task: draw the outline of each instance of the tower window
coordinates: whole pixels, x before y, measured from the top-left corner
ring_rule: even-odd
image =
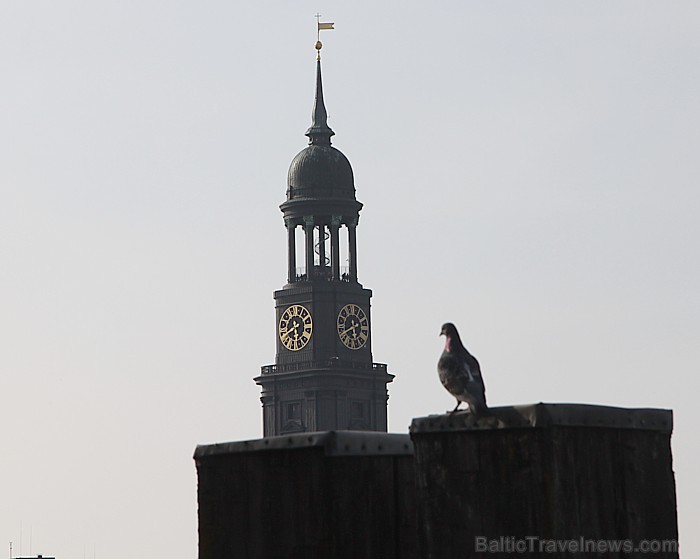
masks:
[[[365,417],[365,406],[364,402],[358,401],[352,401],[350,407],[350,415],[352,419],[361,419]]]
[[[286,403],[286,420],[301,420],[301,403],[299,402]]]

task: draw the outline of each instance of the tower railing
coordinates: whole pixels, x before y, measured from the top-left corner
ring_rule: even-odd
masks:
[[[335,358],[330,359],[309,361],[294,363],[265,365],[261,367],[261,374],[264,375],[270,374],[292,372],[300,370],[319,369],[343,369],[362,370],[378,374],[387,374],[387,365],[383,363],[365,363],[342,360]]]
[[[312,281],[333,281],[332,274],[332,268],[329,266],[318,266],[316,265],[312,268],[311,277],[307,275],[305,267],[299,267],[295,269],[295,282]],[[340,277],[338,281],[351,282],[350,270],[349,267],[345,266],[340,268]]]

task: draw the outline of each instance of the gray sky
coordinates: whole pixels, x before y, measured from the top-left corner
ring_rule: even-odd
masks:
[[[195,444],[260,437],[259,389],[252,380],[261,365],[274,363],[275,329],[272,293],[286,282],[286,235],[278,205],[285,199],[287,165],[306,144],[314,86],[315,11],[337,26],[323,35],[324,90],[335,144],[353,163],[358,199],[365,204],[358,231],[359,280],[373,291],[373,357],[397,376],[390,388],[389,430],[404,433],[413,417],[450,410],[454,402],[439,384],[434,367],[440,352],[439,325],[448,320],[456,322],[468,347],[481,361],[491,406],[544,401],[673,408],[676,424],[673,442],[683,556],[700,556],[695,530],[700,523],[698,364],[700,357],[700,192],[700,63],[700,6],[696,1],[588,1],[312,2],[8,0],[0,12],[0,395],[0,543],[14,541],[14,552],[53,554],[59,558],[196,557],[196,478],[192,456]]]

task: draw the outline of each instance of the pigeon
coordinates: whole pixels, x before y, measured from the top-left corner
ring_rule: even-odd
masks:
[[[446,339],[445,348],[438,362],[438,373],[443,386],[457,399],[457,406],[449,413],[455,413],[462,402],[468,403],[470,413],[477,415],[481,414],[488,409],[486,404],[485,389],[478,361],[463,345],[456,327],[451,323],[445,323],[442,327],[440,335],[445,335]]]

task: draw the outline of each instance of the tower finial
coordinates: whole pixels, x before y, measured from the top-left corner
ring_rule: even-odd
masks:
[[[320,30],[333,29],[334,23],[330,22],[324,23],[320,21],[321,14],[317,13],[315,17],[317,18],[317,41],[315,47],[317,51],[317,74],[315,99],[312,114],[312,124],[306,133],[310,140],[310,144],[317,145],[331,145],[330,138],[334,133],[327,123],[327,113],[324,102],[323,95],[321,72],[320,52],[322,45],[320,39]]]
[[[321,15],[319,12],[315,16],[317,20],[317,40],[315,46],[316,51],[317,49],[317,61],[321,61],[320,52],[323,46],[320,40],[320,30],[330,30],[334,29],[334,22],[324,22],[326,23],[320,21]]]

